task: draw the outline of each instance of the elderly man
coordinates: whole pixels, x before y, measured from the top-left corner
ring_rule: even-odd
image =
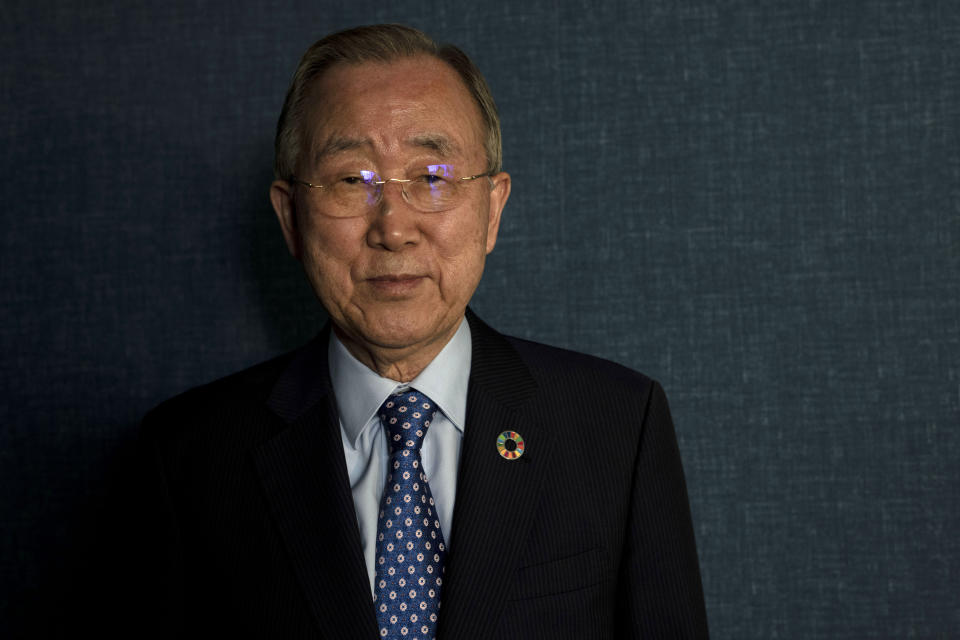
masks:
[[[681,464],[665,396],[656,381],[610,362],[500,335],[466,309],[496,238],[512,182],[502,170],[499,120],[487,83],[466,55],[405,26],[383,25],[338,32],[312,45],[299,64],[277,125],[276,178],[269,195],[291,254],[300,261],[331,322],[312,344],[162,404],[144,419],[143,443],[155,495],[153,534],[165,552],[151,579],[159,588],[148,597],[165,634],[289,638],[390,639],[706,637],[707,631],[696,552]]]

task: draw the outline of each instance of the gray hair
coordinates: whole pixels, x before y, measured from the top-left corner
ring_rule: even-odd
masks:
[[[502,143],[499,116],[489,87],[480,71],[468,56],[454,45],[437,43],[421,31],[400,24],[381,24],[354,28],[328,35],[311,46],[304,54],[295,72],[278,121],[275,140],[275,178],[286,180],[293,176],[303,145],[304,125],[303,121],[310,87],[326,70],[338,63],[390,62],[401,58],[423,55],[431,56],[446,63],[457,72],[479,107],[483,122],[487,168],[487,172],[496,173],[502,169]]]

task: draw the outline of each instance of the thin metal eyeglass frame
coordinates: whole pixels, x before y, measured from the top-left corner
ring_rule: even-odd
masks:
[[[415,182],[416,178],[412,179],[388,178],[378,181],[374,181],[365,184],[377,186],[377,198],[371,206],[379,204],[383,197],[384,185],[391,182],[395,182],[401,185],[401,192],[405,201],[412,206],[414,206],[405,190],[405,183]],[[290,182],[300,184],[312,189],[326,189],[328,185],[314,184],[300,179],[295,176],[291,175],[289,179]],[[484,173],[458,178],[457,181],[470,181],[485,177],[490,177],[495,174],[489,171]],[[418,207],[416,208],[423,212],[431,212],[431,210],[425,210]],[[438,213],[447,209],[432,211]],[[491,190],[493,186],[491,180]]]

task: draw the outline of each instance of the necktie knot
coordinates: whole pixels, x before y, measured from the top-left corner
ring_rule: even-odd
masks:
[[[424,437],[437,408],[430,398],[414,389],[410,389],[403,392],[392,395],[382,404],[379,410],[380,420],[387,429],[391,454],[401,450],[419,451],[422,445]]]

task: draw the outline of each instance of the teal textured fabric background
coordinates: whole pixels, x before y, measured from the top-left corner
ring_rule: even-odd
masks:
[[[35,629],[58,596],[91,589],[88,544],[110,539],[104,522],[123,507],[116,493],[141,414],[164,398],[308,341],[325,320],[296,264],[288,257],[266,196],[272,169],[272,132],[289,79],[304,48],[329,31],[368,22],[403,21],[468,51],[488,77],[502,114],[506,164],[515,188],[473,309],[500,331],[607,357],[660,379],[670,398],[686,470],[712,634],[717,638],[856,638],[955,637],[960,631],[960,147],[960,3],[941,1],[536,2],[349,4],[318,2],[29,3],[16,0],[0,11],[0,169],[4,221],[0,265],[0,627]]]

